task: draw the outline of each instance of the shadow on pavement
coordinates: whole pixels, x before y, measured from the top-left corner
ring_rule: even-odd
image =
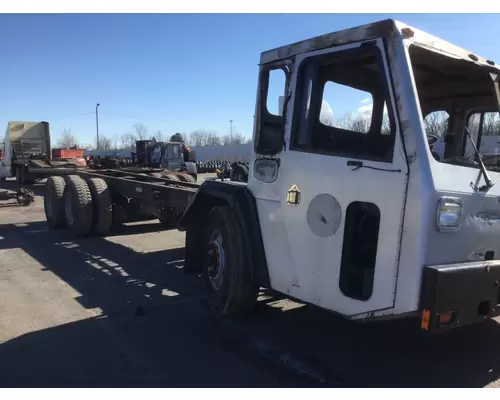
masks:
[[[437,387],[482,387],[500,378],[500,326],[495,320],[468,327],[428,340],[421,340],[412,333],[413,321],[367,324],[349,322],[317,308],[288,301],[269,291],[264,292],[254,314],[244,319],[228,320],[214,318],[206,302],[202,278],[185,275],[183,271],[184,248],[176,248],[141,254],[127,247],[102,238],[68,239],[63,231],[49,232],[44,221],[21,226],[0,225],[0,249],[20,248],[82,295],[75,299],[86,308],[96,310],[99,316],[23,335],[0,345],[0,386],[84,386],[267,387],[292,386]]]

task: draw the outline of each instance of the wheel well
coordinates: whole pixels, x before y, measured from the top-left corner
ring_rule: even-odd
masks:
[[[228,206],[235,214],[241,226],[245,251],[248,256],[252,279],[261,286],[270,287],[269,277],[258,217],[254,198],[246,192],[241,191],[237,186],[235,192],[231,193],[224,191],[217,192],[211,190],[208,194],[201,191],[197,194],[195,200],[187,209],[179,224],[179,229],[186,231],[185,261],[184,266],[185,273],[201,273],[202,252],[200,250],[203,228],[210,210],[217,206]]]
[[[201,273],[202,271],[200,246],[202,238],[202,232],[206,222],[210,210],[217,206],[228,205],[227,202],[222,199],[206,194],[201,194],[196,197],[195,202],[187,209],[181,220],[182,226],[180,230],[186,230],[185,259],[184,271],[187,273]]]

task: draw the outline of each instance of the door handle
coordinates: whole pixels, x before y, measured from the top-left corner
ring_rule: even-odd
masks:
[[[363,162],[362,161],[348,160],[346,164],[348,165],[346,166],[353,166],[359,168],[363,166]]]

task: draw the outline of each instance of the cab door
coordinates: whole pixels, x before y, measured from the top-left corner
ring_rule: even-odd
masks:
[[[163,166],[168,169],[174,171],[182,171],[184,162],[181,146],[178,144],[167,144],[164,151]]]
[[[394,301],[401,233],[407,183],[408,168],[396,116],[394,96],[383,41],[380,39],[308,53],[296,58],[287,110],[284,151],[279,155],[279,168],[275,181],[267,184],[252,183],[252,189],[257,198],[272,288],[311,303],[350,316],[392,307]],[[254,174],[256,182],[261,178]]]

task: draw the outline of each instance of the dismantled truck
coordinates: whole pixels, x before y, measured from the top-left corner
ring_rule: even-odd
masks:
[[[253,139],[254,151],[249,166],[247,183],[217,180],[197,184],[111,170],[82,170],[68,176],[49,177],[44,205],[51,227],[69,227],[76,235],[106,234],[116,213],[133,203],[169,221],[186,233],[185,273],[205,275],[215,309],[227,316],[248,312],[254,307],[259,287],[266,287],[354,320],[416,317],[422,330],[436,333],[500,315],[500,169],[484,164],[475,143],[479,138],[469,120],[473,114],[499,111],[499,69],[496,63],[399,22],[386,20],[286,45],[261,54]],[[438,137],[426,131],[425,118],[436,110],[449,113],[443,158],[431,150]],[[359,110],[356,121],[326,123],[319,118],[323,97],[329,92],[328,100],[334,111],[350,102]],[[271,76],[283,74],[283,112],[272,113],[267,106]]]
[[[0,159],[0,182],[4,182],[8,178],[15,177],[18,184],[23,185],[29,185],[38,180],[44,179],[50,174],[52,169],[56,168],[60,171],[65,170],[68,172],[85,166],[84,160],[80,157],[72,157],[70,158],[60,157],[73,150],[64,151],[61,149],[55,149],[51,152],[51,144],[49,123],[44,121],[39,122],[21,121],[11,121],[8,124],[3,144],[3,155]],[[23,190],[27,193],[30,192],[27,188]]]
[[[50,159],[50,150],[51,146],[50,137],[49,124],[44,121],[40,122],[18,121],[9,121],[3,141],[4,151],[4,156],[0,164],[0,179],[16,177],[18,184],[33,183],[39,176],[30,172],[30,165],[33,159]]]

